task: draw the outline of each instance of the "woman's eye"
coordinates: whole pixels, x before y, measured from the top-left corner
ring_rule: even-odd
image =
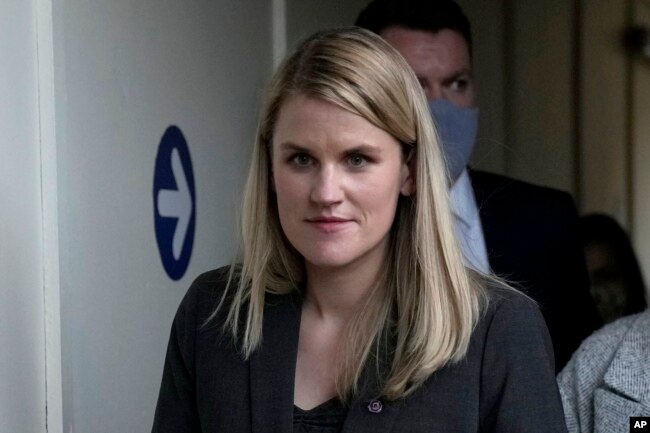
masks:
[[[292,161],[295,165],[303,167],[309,165],[312,163],[312,159],[309,155],[302,153],[301,154],[297,154],[291,157],[291,163]]]
[[[367,159],[362,155],[358,154],[354,154],[349,156],[348,160],[350,165],[353,167],[357,168],[362,167],[367,163]]]

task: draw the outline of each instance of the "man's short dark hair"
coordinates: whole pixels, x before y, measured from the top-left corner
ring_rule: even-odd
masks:
[[[472,48],[471,29],[469,21],[458,4],[451,0],[374,0],[363,9],[356,20],[355,25],[365,28],[379,34],[383,30],[389,26],[398,25],[413,29],[430,31],[434,33],[447,29],[455,31],[462,35],[467,43],[470,54]]]

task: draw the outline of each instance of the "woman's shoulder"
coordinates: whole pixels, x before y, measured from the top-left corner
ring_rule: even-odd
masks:
[[[483,309],[482,321],[492,325],[494,321],[508,321],[518,323],[529,323],[535,326],[545,323],[539,307],[535,301],[518,290],[504,285],[500,285],[492,283],[488,285],[486,289],[487,295],[487,301]]]
[[[201,274],[193,281],[183,299],[178,312],[193,316],[198,323],[214,323],[223,324],[230,311],[231,307],[238,295],[240,273],[241,269],[237,265],[218,268]],[[271,292],[265,293],[265,309],[274,309],[279,305],[283,305],[287,303],[300,304],[300,297],[298,291],[291,291],[286,294],[275,294]],[[241,304],[242,311],[247,308]],[[242,301],[245,305],[249,301]],[[244,320],[242,316],[239,320]]]
[[[488,299],[475,330],[475,344],[481,345],[483,354],[490,354],[497,358],[520,356],[524,353],[531,355],[544,364],[548,362],[553,370],[553,352],[552,345],[546,324],[539,308],[535,301],[513,288],[493,284],[487,287]]]
[[[533,323],[543,320],[540,309],[535,301],[516,288],[512,286],[498,276],[482,274],[471,271],[472,280],[481,293],[480,300],[480,312],[477,323],[477,327],[488,326],[496,319],[498,320],[533,321]]]
[[[222,266],[222,267],[205,272],[196,277],[190,287],[189,292],[195,291],[199,294],[213,294],[221,292],[225,289],[231,270],[231,266]]]
[[[221,303],[223,308],[218,309],[227,311],[227,304],[233,293],[235,288],[230,286],[236,286],[236,275],[231,275],[231,266],[225,266],[209,271],[205,272],[196,277],[190,286],[182,300],[178,310],[178,315],[191,316],[195,318],[199,323],[207,320],[217,309]]]

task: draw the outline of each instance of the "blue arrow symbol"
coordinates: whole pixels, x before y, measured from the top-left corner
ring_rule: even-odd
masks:
[[[187,270],[192,254],[196,217],[196,198],[192,164],[189,149],[186,141],[180,129],[173,125],[168,127],[161,139],[156,157],[154,170],[153,195],[154,225],[157,244],[163,266],[167,274],[174,280],[179,280]]]
[[[162,189],[158,192],[157,203],[160,216],[168,218],[177,218],[178,221],[175,230],[173,238],[172,248],[174,259],[178,260],[181,254],[183,245],[187,232],[192,212],[192,200],[186,176],[179,155],[178,151],[175,147],[172,151],[171,160],[172,170],[177,187],[177,190],[166,189]]]

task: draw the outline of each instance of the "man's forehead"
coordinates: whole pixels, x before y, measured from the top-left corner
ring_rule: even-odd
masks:
[[[402,26],[389,26],[380,32],[381,36],[400,52],[415,70],[433,68],[440,69],[450,72],[471,72],[471,60],[468,45],[462,34],[454,30],[444,29],[437,32],[409,28]]]

